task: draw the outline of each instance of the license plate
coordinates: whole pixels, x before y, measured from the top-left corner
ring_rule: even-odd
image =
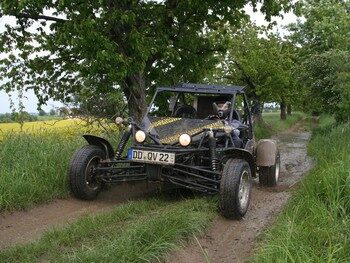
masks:
[[[159,164],[170,165],[175,163],[175,153],[158,152],[154,151],[137,150],[133,149],[129,149],[128,152],[128,159],[136,162],[153,163]]]

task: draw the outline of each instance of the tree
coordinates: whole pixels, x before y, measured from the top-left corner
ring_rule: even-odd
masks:
[[[287,10],[292,6],[288,0],[201,1],[181,1],[177,0],[151,1],[130,0],[46,1],[33,0],[23,1],[1,0],[0,9],[3,14],[17,17],[17,25],[13,27],[8,26],[1,39],[1,52],[11,52],[16,48],[20,50],[18,55],[13,54],[1,61],[2,79],[7,80],[1,87],[8,91],[15,88],[33,89],[41,105],[51,98],[68,102],[72,99],[72,95],[77,95],[81,98],[98,97],[102,94],[123,93],[128,102],[129,113],[139,121],[146,107],[146,93],[152,85],[162,82],[162,84],[172,84],[182,81],[200,81],[215,64],[214,53],[225,49],[220,39],[209,38],[207,33],[212,31],[224,24],[238,25],[243,16],[242,7],[249,3],[255,6],[262,2],[261,10],[268,19],[277,14],[283,9]]]
[[[336,119],[340,122],[349,121],[350,111],[350,52],[346,51],[332,50],[320,54],[316,54],[305,60],[302,65],[300,79],[309,90],[308,96],[306,97],[305,104],[305,108],[317,115],[323,112],[326,113],[335,114]]]
[[[350,110],[349,89],[349,82],[350,22],[350,1],[326,0],[308,0],[303,2],[302,13],[306,20],[289,26],[293,33],[290,38],[299,47],[299,56],[300,66],[296,69],[299,82],[309,93],[305,96],[304,108],[318,115],[323,112],[335,114],[338,121],[343,121],[348,120]]]
[[[50,109],[50,113],[49,111],[50,116],[52,116],[56,115],[56,110],[54,109]]]
[[[298,21],[298,23],[289,25],[289,29],[293,34],[289,37],[296,45],[302,47],[300,50],[300,54],[303,58],[313,54],[329,51],[334,49],[341,50],[350,50],[350,2],[346,0],[305,0],[301,1],[302,5],[300,12],[304,17],[306,21]]]
[[[281,106],[281,118],[285,120],[285,105],[291,102],[293,93],[295,93],[295,85],[292,76],[292,70],[294,63],[295,52],[293,46],[289,43],[284,41],[264,27],[259,27],[247,21],[238,31],[229,29],[229,49],[222,59],[216,75],[222,82],[229,82],[240,83],[247,86],[249,97],[253,99],[253,113],[256,120],[262,120],[262,111],[264,102],[280,102]]]
[[[38,116],[44,116],[48,114],[44,111],[45,110],[40,109],[38,114],[40,115]]]

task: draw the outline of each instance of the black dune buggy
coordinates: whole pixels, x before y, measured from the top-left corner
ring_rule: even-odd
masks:
[[[223,215],[228,218],[241,219],[245,214],[249,206],[252,187],[252,177],[259,175],[259,181],[261,185],[272,186],[276,185],[279,175],[280,158],[276,142],[272,140],[261,140],[256,144],[253,133],[252,120],[247,99],[243,87],[233,86],[189,84],[184,84],[172,87],[162,87],[158,88],[146,113],[141,124],[137,124],[131,118],[126,121],[121,118],[116,118],[116,123],[127,127],[115,150],[108,141],[102,138],[90,135],[83,135],[89,144],[76,152],[70,163],[69,178],[70,186],[73,193],[77,198],[89,200],[96,198],[104,184],[146,180],[150,182],[164,182],[201,192],[220,195],[220,208]],[[126,149],[129,144],[131,139],[131,147]]]

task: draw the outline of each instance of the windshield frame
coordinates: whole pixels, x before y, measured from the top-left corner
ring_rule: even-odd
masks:
[[[164,92],[172,92],[176,95],[176,99],[177,99],[187,93],[209,95],[207,94],[214,95],[227,95],[231,96],[231,105],[236,105],[235,104],[236,96],[237,93],[242,93],[237,90],[238,91],[224,92],[219,92],[215,89],[211,90],[207,90],[204,92],[196,89],[190,90],[192,89],[184,89],[164,88],[158,88],[153,96],[151,101],[147,109],[147,112],[145,116],[149,116],[151,108],[155,101],[158,95]],[[233,115],[234,107],[232,106],[230,112],[228,121],[231,122],[233,118]]]

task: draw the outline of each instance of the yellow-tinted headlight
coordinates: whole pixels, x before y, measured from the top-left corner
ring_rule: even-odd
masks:
[[[189,145],[191,142],[191,137],[187,134],[183,134],[179,137],[179,141],[180,145],[185,147]]]
[[[135,140],[140,143],[144,142],[146,138],[146,135],[144,131],[140,130],[138,130],[135,134]]]

